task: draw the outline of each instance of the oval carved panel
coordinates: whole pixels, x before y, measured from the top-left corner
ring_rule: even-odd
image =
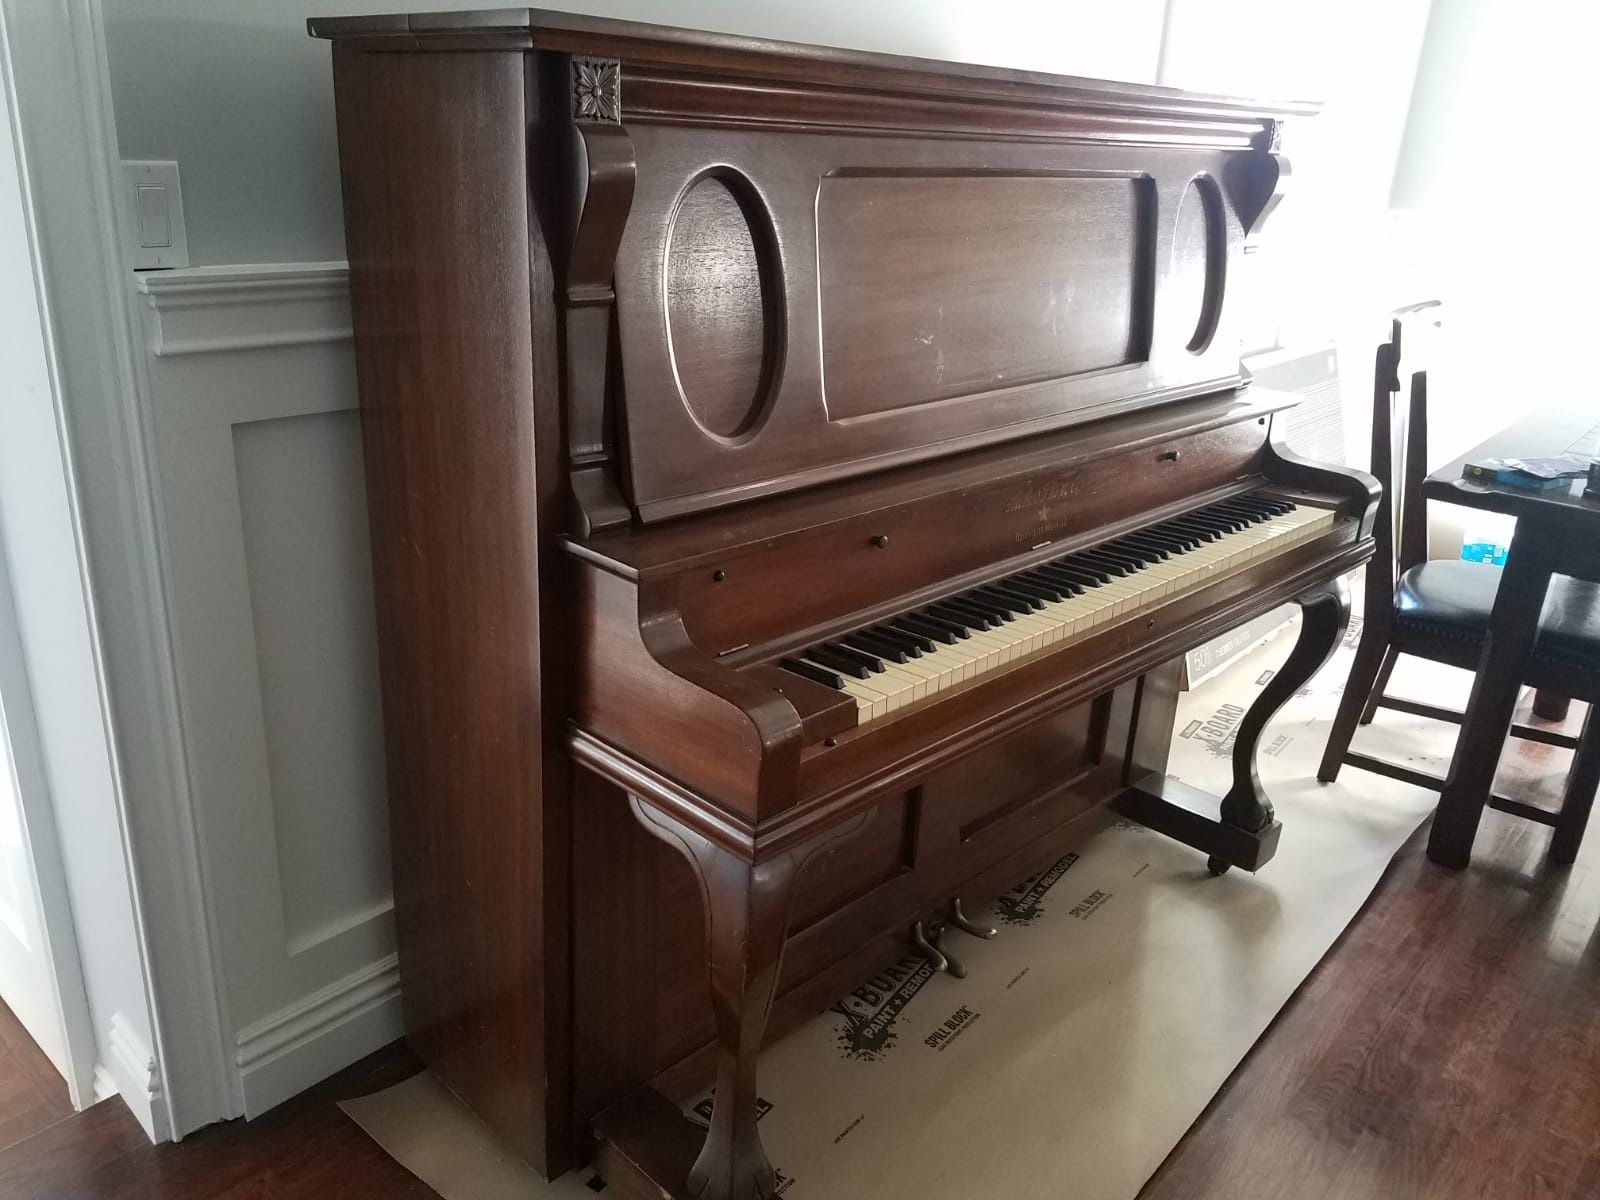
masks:
[[[1214,179],[1200,175],[1189,183],[1178,206],[1167,297],[1173,316],[1172,329],[1192,331],[1186,346],[1191,353],[1203,353],[1209,346],[1217,328],[1222,304],[1227,256],[1226,220],[1221,193]]]
[[[765,412],[778,355],[782,293],[770,224],[755,192],[741,176],[726,172],[705,176],[688,188],[676,210],[667,245],[665,266],[666,314],[673,365],[684,404],[701,427],[717,437],[735,438],[753,429]]]

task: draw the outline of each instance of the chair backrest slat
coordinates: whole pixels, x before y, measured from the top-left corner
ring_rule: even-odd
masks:
[[[1427,513],[1420,489],[1427,473],[1428,419],[1428,371],[1411,371],[1408,388],[1402,386],[1405,345],[1416,340],[1407,335],[1407,319],[1424,319],[1436,324],[1435,317],[1415,318],[1418,311],[1434,308],[1438,302],[1429,302],[1398,311],[1391,321],[1390,337],[1375,352],[1370,469],[1385,487],[1374,525],[1376,552],[1367,569],[1364,597],[1364,618],[1377,631],[1386,630],[1392,619],[1393,597],[1399,574],[1427,559]]]
[[[1398,570],[1402,572],[1427,560],[1427,506],[1421,491],[1427,472],[1427,420],[1428,378],[1426,370],[1414,372],[1411,377],[1409,416],[1405,431],[1405,448],[1400,489]]]

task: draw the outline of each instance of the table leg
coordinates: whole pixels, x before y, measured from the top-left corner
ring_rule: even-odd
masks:
[[[1540,719],[1559,722],[1568,718],[1572,698],[1540,688],[1535,693],[1532,707],[1534,715]]]
[[[1478,666],[1456,748],[1441,796],[1428,844],[1428,856],[1434,862],[1455,870],[1468,865],[1476,832],[1489,795],[1528,660],[1537,636],[1538,625],[1551,573],[1548,540],[1532,522],[1522,520],[1499,584],[1488,635]]]

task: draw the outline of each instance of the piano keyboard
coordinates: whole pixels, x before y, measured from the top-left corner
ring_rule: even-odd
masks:
[[[856,701],[861,725],[1010,663],[1213,581],[1223,574],[1289,548],[1332,527],[1334,512],[1246,493],[985,584],[781,659],[780,668],[850,694]]]

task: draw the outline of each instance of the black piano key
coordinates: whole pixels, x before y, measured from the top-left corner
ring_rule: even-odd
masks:
[[[963,595],[972,601],[988,607],[995,608],[1008,615],[1019,614],[1032,611],[1032,605],[1020,599],[1006,595],[987,587],[973,589]]]
[[[929,606],[930,613],[962,625],[969,630],[987,630],[995,627],[998,622],[977,611],[946,600]]]
[[[1223,520],[1198,511],[1187,515],[1182,519],[1190,528],[1206,531],[1214,537],[1224,536],[1232,531],[1229,525]]]
[[[1180,545],[1186,551],[1196,547],[1200,544],[1197,535],[1181,529],[1172,519],[1160,523],[1145,532],[1170,540]]]
[[[945,629],[950,633],[962,639],[970,638],[971,632],[968,628],[959,622],[942,617],[925,610],[914,615],[925,621]]]
[[[1065,573],[1069,578],[1083,582],[1087,586],[1100,586],[1109,581],[1109,573],[1072,555],[1052,561],[1040,569],[1055,574]]]
[[[1252,524],[1258,524],[1268,519],[1272,515],[1259,507],[1241,500],[1231,499],[1218,502],[1213,507],[1222,512],[1238,516]]]
[[[1185,553],[1199,544],[1197,540],[1161,526],[1155,526],[1141,532],[1140,536],[1165,549],[1172,555]]]
[[[1048,577],[1065,583],[1069,583],[1081,590],[1101,586],[1103,580],[1098,573],[1092,573],[1084,569],[1071,567],[1061,562],[1051,562],[1038,568],[1039,573]]]
[[[861,679],[868,679],[873,671],[850,656],[833,651],[824,645],[805,650],[803,657],[807,660],[845,675]]]
[[[1209,506],[1196,514],[1215,524],[1227,532],[1240,532],[1251,526],[1254,522],[1237,513],[1224,509]]]
[[[796,675],[830,687],[836,690],[843,690],[843,680],[838,674],[817,665],[793,658],[786,657],[780,659],[778,664],[780,668]]]
[[[1074,556],[1075,560],[1103,570],[1113,577],[1123,577],[1133,573],[1133,569],[1127,564],[1114,558],[1103,555],[1097,549],[1081,550]]]
[[[1123,536],[1104,544],[1103,548],[1132,562],[1137,567],[1142,569],[1150,564],[1154,556],[1149,552],[1132,545]]]
[[[904,663],[921,654],[919,649],[905,647],[867,631],[858,631],[839,639],[842,643],[848,647],[873,654],[881,659],[897,663]]]
[[[1131,573],[1122,565],[1094,559],[1081,552],[1066,559],[1058,560],[1053,566],[1090,575],[1100,584],[1107,584],[1118,578]]]
[[[1218,540],[1222,535],[1217,529],[1189,517],[1172,519],[1175,527],[1199,536],[1203,542],[1212,542]]]
[[[1119,565],[1123,568],[1125,572],[1130,574],[1142,568],[1143,564],[1120,552],[1101,546],[1097,546],[1091,550],[1083,552],[1085,557]]]
[[[1129,534],[1117,540],[1129,547],[1147,555],[1155,561],[1165,561],[1172,556],[1171,548],[1163,545],[1156,541],[1152,536],[1143,534]]]
[[[886,669],[878,657],[869,653],[849,647],[838,642],[824,643],[824,648],[852,659],[876,673],[881,673]]]
[[[1062,592],[1048,583],[1018,575],[1014,575],[1007,578],[1005,582],[1009,588],[1034,596],[1044,602],[1056,602],[1063,598]]]
[[[1011,609],[969,593],[964,593],[944,601],[963,609],[986,617],[994,627],[1014,618]]]
[[[1024,611],[1029,612],[1041,610],[1045,604],[1044,600],[1012,585],[1009,579],[995,580],[983,587],[999,595],[1013,599],[1024,606]]]
[[[884,623],[875,626],[869,631],[873,634],[903,645],[919,654],[930,653],[935,649],[934,643],[925,636],[896,627],[890,623]]]
[[[942,623],[918,614],[907,614],[889,622],[893,626],[935,641],[954,645],[959,636]]]
[[[1249,502],[1259,507],[1273,516],[1283,516],[1294,510],[1294,506],[1291,502],[1257,493],[1249,493],[1248,498]]]
[[[1013,578],[1045,588],[1052,599],[1059,600],[1082,593],[1083,585],[1067,580],[1052,578],[1040,568],[1035,568],[1021,573]]]

